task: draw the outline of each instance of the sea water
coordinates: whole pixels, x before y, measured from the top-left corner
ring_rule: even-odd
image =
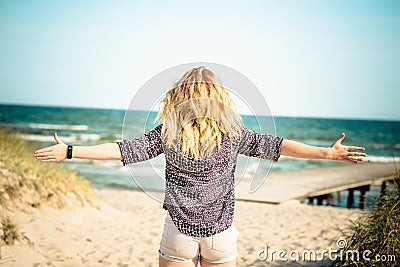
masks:
[[[55,144],[53,137],[55,131],[64,142],[73,145],[90,145],[121,140],[125,114],[125,110],[111,109],[34,106],[0,104],[0,126],[20,132],[21,138],[35,142],[36,146],[41,147]],[[368,154],[367,162],[388,162],[399,161],[400,153],[400,121],[318,118],[286,117],[275,116],[274,120],[276,129],[275,134],[282,137],[312,145],[329,147],[339,136],[343,132],[347,133],[343,144],[361,146],[365,147]],[[119,161],[99,161],[75,159],[63,162],[67,167],[75,170],[96,185],[111,188],[138,189],[137,183]],[[253,172],[255,168],[265,168],[264,172],[272,171],[273,172],[339,165],[348,163],[334,161],[297,159],[286,157],[281,157],[278,162],[272,164],[263,164],[256,160],[239,157],[236,171],[245,175]],[[133,138],[138,137],[158,124],[154,120],[156,116],[156,112],[130,111],[129,132]],[[153,175],[146,167],[138,164],[137,168],[142,175],[141,186],[148,190],[162,190],[164,182]],[[164,168],[164,159],[162,155],[152,160],[152,166],[162,177]],[[254,117],[243,115],[243,125],[257,132],[258,126]],[[373,187],[366,200],[375,196],[379,190]],[[269,133],[273,133],[275,129],[270,129]],[[341,196],[345,197],[345,191]]]

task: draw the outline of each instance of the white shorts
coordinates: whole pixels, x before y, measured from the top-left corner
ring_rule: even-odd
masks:
[[[191,260],[201,259],[211,263],[223,263],[235,260],[238,254],[236,240],[237,242],[238,232],[234,224],[224,231],[215,235],[208,237],[194,237],[183,234],[177,228],[173,222],[169,214],[167,214],[165,221],[163,235],[160,244],[159,252],[160,256],[170,261],[180,262],[193,261]]]

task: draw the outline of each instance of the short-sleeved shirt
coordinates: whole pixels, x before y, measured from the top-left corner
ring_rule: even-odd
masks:
[[[165,172],[165,194],[163,206],[169,213],[174,223],[181,233],[191,236],[200,237],[207,237],[222,232],[232,225],[234,213],[234,174],[238,154],[278,161],[283,138],[267,134],[259,134],[241,125],[241,137],[237,139],[230,139],[227,135],[222,134],[220,149],[214,149],[210,156],[203,158],[193,158],[183,155],[181,151],[167,146],[162,137],[162,125],[159,125],[148,133],[139,138],[117,142],[121,151],[123,165],[130,164],[151,159],[163,153],[166,161]]]

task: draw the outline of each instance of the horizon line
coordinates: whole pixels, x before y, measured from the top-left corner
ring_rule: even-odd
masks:
[[[275,117],[300,118],[313,119],[327,119],[350,120],[358,120],[381,121],[387,121],[400,122],[400,118],[368,117],[358,117],[349,115],[349,116],[322,115],[321,116],[311,115],[304,115],[306,114],[299,115],[277,114],[273,114],[270,116]],[[112,107],[86,106],[63,105],[51,104],[46,104],[24,103],[20,103],[0,102],[0,105],[23,106],[37,107],[54,108],[89,109],[114,110],[125,111],[128,109]],[[133,110],[129,109],[128,110],[132,111],[141,112],[159,112],[155,110],[148,111],[150,110],[141,110],[137,109]],[[253,116],[256,114],[238,113],[242,116]],[[261,116],[266,116],[264,115],[258,115]]]

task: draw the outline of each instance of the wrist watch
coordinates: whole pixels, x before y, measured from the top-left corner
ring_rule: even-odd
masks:
[[[72,159],[72,154],[73,146],[69,145],[68,144],[67,150],[67,154],[66,158],[68,159]]]

